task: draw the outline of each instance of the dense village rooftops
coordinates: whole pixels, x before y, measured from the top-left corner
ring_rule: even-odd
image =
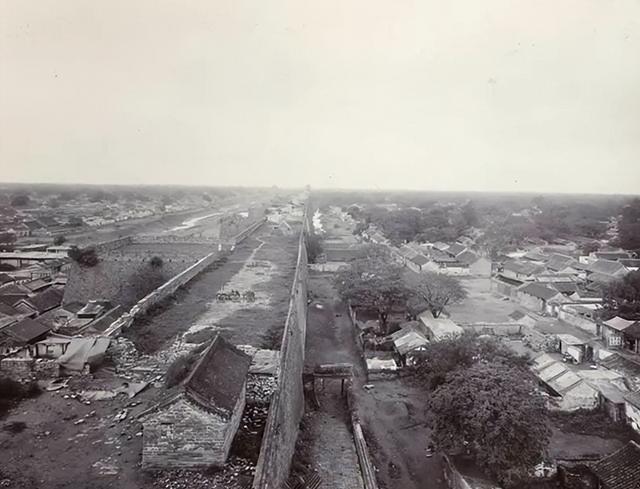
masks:
[[[601,286],[609,283],[617,279],[616,277],[608,274],[600,273],[592,273],[588,276],[588,280],[593,283]]]
[[[20,303],[25,303],[30,306],[40,314],[61,305],[63,296],[63,291],[57,288],[50,288],[39,293],[31,297],[21,300]]]
[[[20,311],[19,311],[12,306],[0,301],[0,314],[2,314],[8,316],[15,316],[21,314]]]
[[[619,262],[616,261],[599,259],[594,262],[589,266],[589,270],[593,273],[598,273],[611,276],[626,272],[627,271],[626,267]]]
[[[618,316],[615,317],[603,322],[605,325],[613,329],[620,331],[624,331],[631,326],[639,322],[632,320],[627,320]]]
[[[189,375],[182,384],[185,393],[204,408],[222,412],[228,416],[232,413],[235,405],[242,393],[251,362],[251,357],[238,349],[218,334],[204,352]]]
[[[550,288],[545,286],[538,283],[530,283],[518,289],[520,293],[521,292],[534,297],[547,301],[558,295],[559,291]]]
[[[21,285],[13,283],[10,283],[1,287],[0,288],[0,295],[5,296],[20,296],[20,297],[28,295],[31,292],[27,288]]]
[[[592,470],[606,489],[637,489],[640,485],[640,445],[633,441],[629,441],[625,446],[598,461],[592,465]]]
[[[51,280],[41,278],[39,279],[32,280],[23,284],[26,287],[32,292],[36,292],[48,287],[52,285]]]

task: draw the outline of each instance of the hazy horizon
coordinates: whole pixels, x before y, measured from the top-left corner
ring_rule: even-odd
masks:
[[[602,2],[594,0],[542,1],[434,2],[329,1],[311,5],[285,0],[267,4],[246,1],[188,2],[137,0],[88,3],[77,0],[0,0],[0,178],[8,182],[137,185],[241,186],[356,190],[637,195],[640,173],[640,21],[640,3],[633,0]]]

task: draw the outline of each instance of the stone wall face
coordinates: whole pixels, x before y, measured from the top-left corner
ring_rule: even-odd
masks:
[[[227,420],[214,413],[210,413],[191,404],[183,398],[163,410],[149,414],[143,422],[143,439],[142,466],[146,469],[199,469],[214,466],[222,466],[226,460],[235,434],[238,428],[244,407],[244,388],[231,418]]]
[[[308,227],[308,223],[300,237],[298,260],[290,302],[289,310],[282,341],[279,385],[272,399],[253,485],[253,489],[279,489],[288,477],[297,438],[300,421],[304,412],[304,398],[302,378],[304,363],[307,311],[307,290],[308,264],[306,252],[305,238]]]
[[[24,380],[32,378],[41,379],[51,379],[59,376],[60,368],[59,364],[55,360],[49,359],[37,359],[21,357],[10,357],[0,360],[0,372],[14,380]]]

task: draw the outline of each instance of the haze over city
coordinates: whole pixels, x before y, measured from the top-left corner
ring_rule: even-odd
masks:
[[[614,193],[635,193],[640,182],[640,56],[640,5],[637,1],[553,0],[517,2],[353,1],[296,2],[198,1],[183,3],[150,0],[95,2],[39,0],[0,0],[0,164],[3,182],[66,182],[134,184],[269,185],[345,188]]]

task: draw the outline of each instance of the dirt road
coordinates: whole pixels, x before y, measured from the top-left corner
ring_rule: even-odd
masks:
[[[320,363],[332,363],[345,362],[354,364],[355,376],[353,389],[355,402],[378,473],[378,481],[381,488],[394,489],[445,489],[439,457],[426,458],[425,449],[428,443],[429,431],[427,427],[428,413],[426,409],[427,399],[425,391],[404,379],[396,379],[371,382],[373,389],[367,391],[363,387],[366,382],[362,357],[355,341],[354,330],[344,305],[340,303],[329,276],[311,275],[309,287],[312,300],[309,308],[305,364],[310,366]],[[347,416],[339,410],[343,404],[335,393],[340,392],[339,381],[326,382],[326,388],[331,395],[319,395],[322,410],[330,412],[334,417]],[[341,439],[336,437],[334,443],[339,449],[333,454],[334,468],[340,466],[342,471],[351,461],[345,461],[345,450]],[[331,443],[331,436],[316,440],[318,444]],[[336,431],[334,423],[326,428]]]

